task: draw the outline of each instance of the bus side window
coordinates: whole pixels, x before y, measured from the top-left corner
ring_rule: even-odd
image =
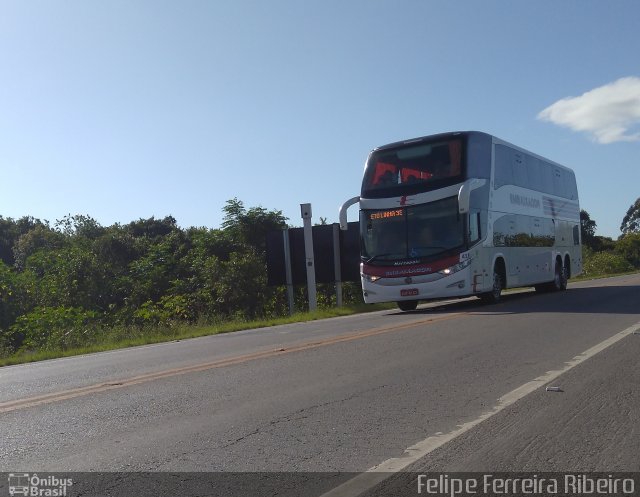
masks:
[[[480,211],[472,210],[469,215],[469,240],[470,244],[474,244],[481,238],[480,225]]]

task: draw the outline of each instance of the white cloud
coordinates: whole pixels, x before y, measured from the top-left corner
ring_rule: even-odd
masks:
[[[577,97],[567,97],[556,102],[539,113],[537,118],[578,131],[587,132],[593,136],[597,142],[605,144],[621,141],[640,141],[640,132],[633,132],[633,128],[640,125],[640,77],[626,77],[587,92]]]

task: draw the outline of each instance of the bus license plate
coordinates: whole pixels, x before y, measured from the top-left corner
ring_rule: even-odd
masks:
[[[414,296],[419,294],[417,287],[412,289],[405,289],[401,290],[401,296],[405,297],[406,296]]]

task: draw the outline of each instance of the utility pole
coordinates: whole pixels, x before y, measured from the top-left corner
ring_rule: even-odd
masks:
[[[317,308],[316,281],[315,274],[315,268],[313,248],[312,224],[311,220],[312,216],[311,203],[300,204],[301,210],[301,214],[303,221],[304,235],[305,253],[308,291],[309,307],[309,311],[315,311]]]

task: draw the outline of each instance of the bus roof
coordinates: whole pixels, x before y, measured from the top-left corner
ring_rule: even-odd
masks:
[[[374,148],[373,151],[383,150],[405,145],[430,141],[446,140],[457,137],[462,137],[474,134],[483,135],[491,139],[492,135],[477,131],[456,131],[454,132],[447,132],[419,137],[415,138],[391,143]]]
[[[453,138],[460,137],[467,138],[474,135],[480,139],[491,140],[495,143],[505,145],[543,160],[568,171],[572,171],[572,169],[540,155],[501,139],[488,133],[474,130],[456,131],[439,133],[391,143],[374,148],[371,152],[376,152],[422,142],[441,141],[445,141]]]

